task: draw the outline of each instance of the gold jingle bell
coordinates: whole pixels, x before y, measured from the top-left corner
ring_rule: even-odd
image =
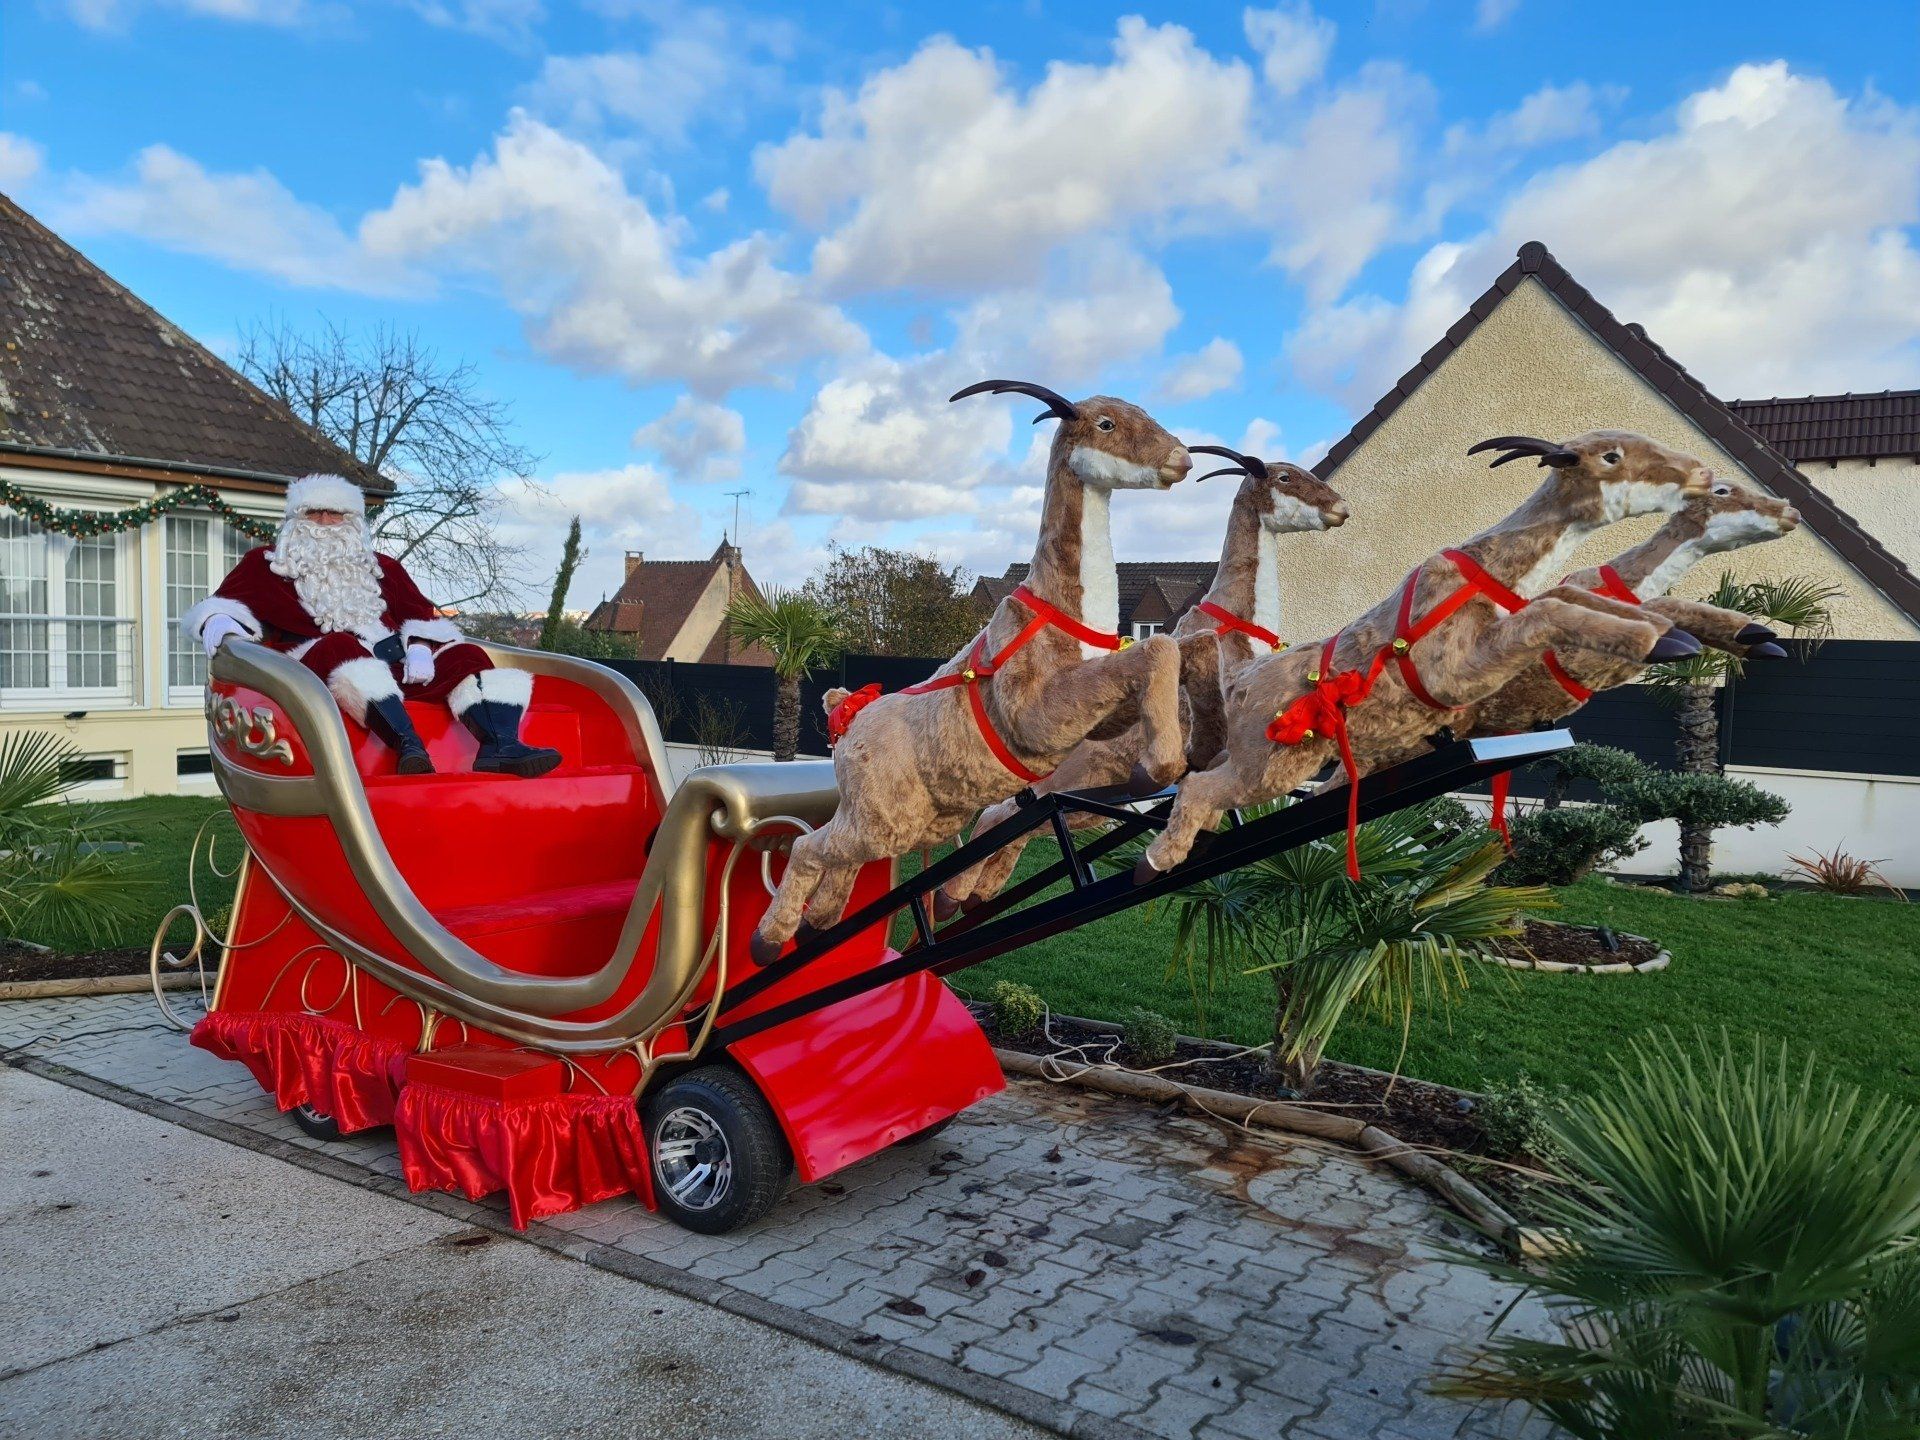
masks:
[[[1405,637],[1396,637],[1392,642],[1391,648],[1396,652],[1405,653],[1410,647],[1410,643]]]
[[[977,677],[975,670],[969,668],[962,671],[962,677],[965,682],[971,683],[975,681]]]
[[[1306,678],[1312,684],[1318,684],[1322,678],[1321,674],[1318,670],[1308,671]]]

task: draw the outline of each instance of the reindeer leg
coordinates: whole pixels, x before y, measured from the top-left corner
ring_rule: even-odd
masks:
[[[1317,772],[1336,751],[1331,741],[1317,740],[1292,746],[1271,745],[1265,753],[1254,756],[1237,755],[1230,749],[1224,760],[1209,770],[1190,773],[1180,784],[1166,828],[1146,850],[1134,871],[1136,884],[1173,868],[1187,857],[1201,831],[1211,831],[1226,811],[1285,794]]]
[[[949,919],[975,895],[981,876],[1007,851],[1002,850],[961,872],[934,893],[933,904],[935,919],[943,922]],[[1016,799],[1010,798],[985,809],[973,825],[972,834],[977,837],[1011,817],[1020,808]],[[1007,848],[1013,850],[1015,861],[1026,840],[1023,835]],[[1049,777],[1035,785],[1036,792],[1050,781]]]
[[[1690,633],[1662,612],[1643,605],[1630,604],[1577,587],[1561,585],[1550,588],[1534,600],[1550,599],[1619,620],[1651,623],[1661,636],[1660,648],[1649,659],[1673,659],[1699,653],[1700,645]]]
[[[1777,634],[1763,623],[1741,612],[1674,597],[1659,597],[1645,602],[1643,609],[1665,618],[1695,636],[1706,646],[1738,656],[1757,655],[1776,658],[1785,653],[1776,643]]]
[[[822,930],[830,927],[840,919],[860,873],[860,865],[848,865],[826,870],[822,875],[805,910],[801,933],[807,930]]]
[[[1658,626],[1629,607],[1631,618],[1620,618],[1552,597],[1535,598],[1525,609],[1488,626],[1465,652],[1448,655],[1443,672],[1437,666],[1427,679],[1429,689],[1454,706],[1467,706],[1489,698],[1538,662],[1545,650],[1584,649],[1641,666],[1665,639]]]
[[[795,839],[789,851],[787,867],[750,941],[750,955],[757,965],[766,965],[776,958],[787,941],[797,933],[807,904],[821,880],[825,864],[820,852],[828,842],[835,822],[830,820],[825,827]]]
[[[1133,774],[1153,790],[1179,776],[1184,767],[1179,708],[1179,646],[1167,635],[1155,635],[1126,649],[1078,663],[1049,677],[1034,700],[1040,722],[1032,730],[1067,737],[1070,744],[1083,738],[1119,706],[1137,698],[1143,736],[1143,758]],[[1036,749],[1058,748],[1041,744]]]
[[[1211,632],[1181,640],[1181,688],[1188,705],[1188,728],[1186,751],[1189,768],[1199,768],[1220,751],[1225,742],[1225,707],[1222,674],[1222,658],[1219,637]]]

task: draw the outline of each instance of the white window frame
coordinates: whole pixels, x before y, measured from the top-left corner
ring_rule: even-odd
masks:
[[[25,527],[26,535],[7,538],[39,542],[45,562],[46,613],[9,612],[1,618],[43,623],[46,628],[47,685],[43,686],[7,686],[0,694],[0,711],[137,709],[142,689],[140,628],[136,617],[127,615],[72,615],[67,612],[67,562],[74,542],[31,525],[24,516],[9,512],[0,519],[8,528]],[[112,686],[82,686],[67,684],[68,663],[67,626],[75,623],[112,625],[117,678]],[[101,537],[110,543],[114,610],[123,610],[134,593],[131,559],[137,538],[128,531]]]
[[[1132,627],[1132,639],[1141,640],[1157,634],[1165,633],[1168,627],[1164,622],[1133,622]]]
[[[256,542],[230,526],[222,517],[207,512],[181,511],[161,517],[159,543],[161,570],[160,584],[162,600],[160,662],[160,678],[165,707],[197,707],[202,704],[204,678],[182,685],[173,683],[173,651],[181,614],[215,590],[242,554]],[[207,581],[203,589],[195,582],[196,593],[182,605],[178,614],[174,613],[173,569],[175,561],[172,521],[200,521],[208,526],[208,547],[204,553],[209,562]]]

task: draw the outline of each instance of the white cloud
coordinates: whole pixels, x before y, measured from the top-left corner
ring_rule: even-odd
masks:
[[[1920,113],[1871,96],[1849,101],[1823,82],[1778,63],[1740,66],[1721,83],[1686,99],[1666,134],[1616,144],[1589,160],[1544,171],[1515,194],[1489,230],[1467,242],[1436,244],[1416,264],[1402,305],[1365,295],[1318,312],[1289,344],[1302,374],[1363,409],[1457,317],[1527,238],[1540,238],[1617,316],[1638,322],[1721,396],[1870,389],[1908,383],[1920,358],[1920,263],[1909,228],[1920,218]]]
[[[546,13],[542,0],[413,0],[413,10],[430,24],[479,35],[510,45],[522,45],[530,41]]]
[[[584,145],[517,110],[491,150],[463,168],[439,159],[423,162],[418,182],[400,188],[389,206],[362,221],[361,240],[372,255],[410,264],[434,260],[489,277],[524,319],[533,345],[548,357],[586,370],[615,372],[637,383],[679,381],[703,397],[717,397],[739,386],[786,381],[794,368],[821,355],[860,351],[866,338],[838,309],[815,298],[800,278],[777,267],[774,242],[756,234],[699,257],[682,255],[683,224],[657,215],[612,166]]]
[[[1216,337],[1201,349],[1173,360],[1158,387],[1159,396],[1172,404],[1201,399],[1237,384],[1243,369],[1243,357],[1237,345],[1223,337]]]
[[[1599,133],[1601,103],[1615,103],[1626,93],[1620,87],[1595,87],[1582,80],[1563,86],[1547,84],[1525,97],[1514,109],[1498,113],[1478,125],[1460,124],[1448,127],[1442,149],[1449,157],[1469,156],[1480,157],[1520,151]]]
[[[568,602],[576,608],[590,605],[620,584],[623,553],[638,549],[659,558],[689,558],[710,552],[718,537],[707,539],[701,514],[677,499],[666,476],[652,465],[633,464],[615,468],[563,472],[531,482],[509,482],[500,488],[505,509],[499,526],[503,540],[528,551],[527,572],[544,577],[554,574],[570,520],[578,515],[588,555],[574,581]]]
[[[1519,8],[1521,0],[1477,0],[1475,12],[1474,28],[1481,33],[1491,32],[1501,27]]]
[[[709,482],[735,478],[740,472],[739,458],[746,446],[744,418],[734,410],[682,394],[666,414],[637,430],[632,438],[635,448],[654,450],[678,479],[696,482]]]
[[[1031,287],[996,292],[975,302],[958,318],[959,334],[956,349],[993,373],[1041,376],[1056,389],[1090,381],[1108,367],[1157,350],[1181,317],[1165,274],[1134,251],[1113,243],[1078,245],[1057,258],[1042,281]]]
[[[126,233],[173,250],[206,256],[239,270],[262,274],[296,285],[390,295],[419,290],[423,283],[398,257],[367,255],[329,213],[300,200],[266,170],[218,174],[165,145],[151,145],[137,154],[129,174],[114,178],[71,176],[58,189],[49,208],[49,223],[60,232],[76,234]]]
[[[1337,32],[1335,23],[1316,14],[1305,0],[1270,10],[1248,9],[1243,13],[1243,25],[1247,39],[1261,57],[1263,72],[1271,88],[1284,99],[1295,95],[1322,78]]]
[[[75,21],[87,29],[101,31],[121,29],[143,8],[169,9],[193,17],[232,22],[287,27],[305,23],[332,11],[330,6],[318,7],[301,0],[66,0],[65,8]]]
[[[12,191],[29,183],[39,174],[44,164],[45,152],[42,146],[16,133],[0,131],[0,190]]]
[[[757,151],[756,169],[773,203],[808,227],[826,232],[814,249],[814,270],[829,285],[846,292],[907,286],[949,291],[1032,282],[1055,246],[1084,236],[1167,220],[1211,195],[1213,178],[1243,145],[1252,80],[1245,64],[1212,58],[1179,26],[1153,27],[1133,16],[1120,21],[1111,64],[1055,64],[1024,94],[1006,81],[990,52],[965,49],[944,36],[928,41],[902,65],[870,75],[857,94],[829,93],[818,130]]]

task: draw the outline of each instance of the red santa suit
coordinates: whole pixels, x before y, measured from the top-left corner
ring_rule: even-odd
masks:
[[[473,768],[527,776],[543,773],[559,762],[557,751],[529,749],[519,742],[520,725],[531,696],[532,676],[526,671],[496,669],[483,648],[464,639],[453,622],[441,616],[397,560],[373,551],[364,518],[364,497],[359,487],[339,476],[314,475],[289,486],[286,517],[274,546],[248,550],[212,595],[190,609],[181,621],[186,633],[212,650],[234,632],[292,655],[324,681],[346,714],[399,751],[401,773],[426,773],[433,767],[405,712],[404,701],[442,701],[482,742]],[[345,519],[325,526],[309,518],[316,511],[340,513]]]

